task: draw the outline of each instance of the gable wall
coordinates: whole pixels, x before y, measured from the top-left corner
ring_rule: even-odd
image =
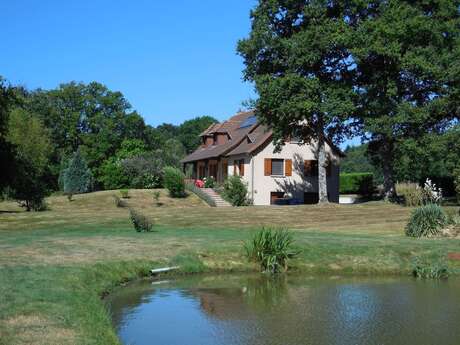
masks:
[[[270,205],[270,192],[285,192],[291,197],[296,198],[303,203],[304,192],[318,192],[318,181],[316,176],[310,177],[304,177],[303,166],[304,168],[304,160],[315,160],[314,146],[310,145],[299,145],[295,143],[287,143],[279,153],[273,153],[275,146],[271,143],[253,156],[245,155],[233,156],[229,157],[228,175],[233,175],[233,160],[245,158],[245,175],[243,178],[248,184],[249,196],[252,198],[255,205]],[[265,176],[264,166],[265,162],[265,158],[276,159],[292,159],[292,176]],[[338,202],[339,196],[339,157],[335,155],[327,144],[326,151],[335,163],[331,170],[331,175],[327,177],[329,200],[332,202]]]

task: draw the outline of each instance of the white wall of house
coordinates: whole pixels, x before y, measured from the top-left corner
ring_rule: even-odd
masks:
[[[304,177],[304,160],[316,160],[313,145],[301,145],[294,143],[288,143],[282,148],[281,152],[274,153],[274,146],[271,142],[262,150],[252,157],[248,155],[229,156],[228,171],[228,176],[233,175],[234,169],[233,165],[235,160],[245,159],[244,175],[243,178],[248,185],[249,196],[255,205],[270,205],[271,201],[271,192],[284,192],[287,196],[303,202],[305,192],[318,193],[318,182],[317,177]],[[326,150],[334,163],[330,175],[327,179],[329,198],[330,202],[338,202],[339,198],[339,157],[333,153],[331,148],[327,146]],[[265,176],[265,170],[264,166],[266,158],[273,159],[292,159],[292,176],[285,176],[285,166],[283,163],[283,175],[279,176]]]

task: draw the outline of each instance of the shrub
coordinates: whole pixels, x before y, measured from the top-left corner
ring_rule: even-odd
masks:
[[[153,229],[153,222],[152,222],[145,216],[140,213],[136,212],[134,209],[130,209],[130,218],[132,223],[134,227],[137,232],[151,232]]]
[[[158,207],[160,204],[159,200],[160,196],[160,192],[159,191],[155,191],[153,194],[153,197],[154,201]]]
[[[214,188],[215,184],[215,181],[213,177],[211,175],[210,177],[206,177],[203,179],[204,183],[204,187],[207,188]]]
[[[172,167],[166,167],[164,170],[164,184],[169,193],[171,197],[176,198],[185,197],[185,177],[183,173],[179,169]]]
[[[31,210],[38,212],[46,211],[49,210],[49,207],[44,198],[40,199],[32,200],[30,202],[30,206]]]
[[[255,234],[252,239],[245,243],[244,247],[249,260],[256,262],[260,265],[262,272],[275,273],[287,270],[288,266],[288,260],[296,256],[300,252],[293,250],[293,239],[290,233],[286,230],[267,228],[263,228]]]
[[[92,187],[92,183],[93,179],[92,174],[80,152],[79,148],[73,155],[69,161],[67,167],[63,170],[62,174],[62,178],[64,189],[64,193],[68,195],[69,201],[72,199],[72,195],[76,194],[85,193],[90,191]]]
[[[396,183],[396,191],[397,195],[401,197],[403,202],[405,206],[412,207],[419,206],[424,203],[424,195],[423,190],[418,184],[414,183],[406,182],[401,183]]]
[[[191,183],[187,183],[186,185],[186,189],[195,194],[209,205],[209,206],[214,207],[216,206],[216,204],[214,200],[206,193],[200,188],[196,186],[196,184]]]
[[[448,218],[440,206],[435,204],[429,204],[416,208],[412,213],[408,223],[405,230],[407,236],[416,237],[428,237],[432,236],[439,235],[442,228],[446,226],[448,222]]]
[[[450,273],[450,271],[446,260],[438,259],[430,259],[417,257],[412,264],[412,272],[413,276],[417,278],[428,279],[447,279]]]
[[[121,189],[120,192],[121,197],[125,199],[129,198],[129,190],[125,189]]]
[[[118,207],[122,208],[127,206],[126,202],[116,195],[113,195],[115,206]]]
[[[233,175],[227,178],[224,184],[223,197],[234,206],[245,206],[249,204],[247,196],[248,193],[247,186],[242,180],[240,176]]]
[[[370,195],[374,192],[375,188],[373,178],[373,173],[341,173],[340,176],[340,194],[351,194]]]

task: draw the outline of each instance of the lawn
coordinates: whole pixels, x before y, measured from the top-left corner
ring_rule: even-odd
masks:
[[[155,233],[135,233],[129,221],[127,208],[116,208],[112,196],[115,192],[101,192],[75,196],[71,203],[63,195],[49,198],[50,211],[36,213],[25,213],[12,202],[0,202],[0,344],[119,344],[109,316],[100,297],[119,283],[147,274],[148,269],[173,263],[181,265],[185,271],[250,270],[256,269],[243,258],[242,243],[260,226],[280,226],[292,229],[298,246],[302,251],[298,259],[292,262],[293,270],[337,275],[346,274],[408,274],[412,259],[417,256],[444,256],[449,252],[460,252],[460,239],[415,239],[404,237],[403,230],[411,209],[399,206],[377,202],[355,205],[226,208],[210,208],[194,195],[181,199],[171,199],[161,190],[160,207],[155,204],[150,190],[131,190],[127,204],[155,220]],[[460,268],[456,260],[449,263],[455,269]]]

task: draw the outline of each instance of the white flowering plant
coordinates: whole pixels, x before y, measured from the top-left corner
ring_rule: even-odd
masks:
[[[443,199],[442,194],[442,189],[438,187],[428,178],[427,178],[423,187],[423,195],[425,203],[428,204],[432,203],[433,204],[439,204],[441,203]]]

